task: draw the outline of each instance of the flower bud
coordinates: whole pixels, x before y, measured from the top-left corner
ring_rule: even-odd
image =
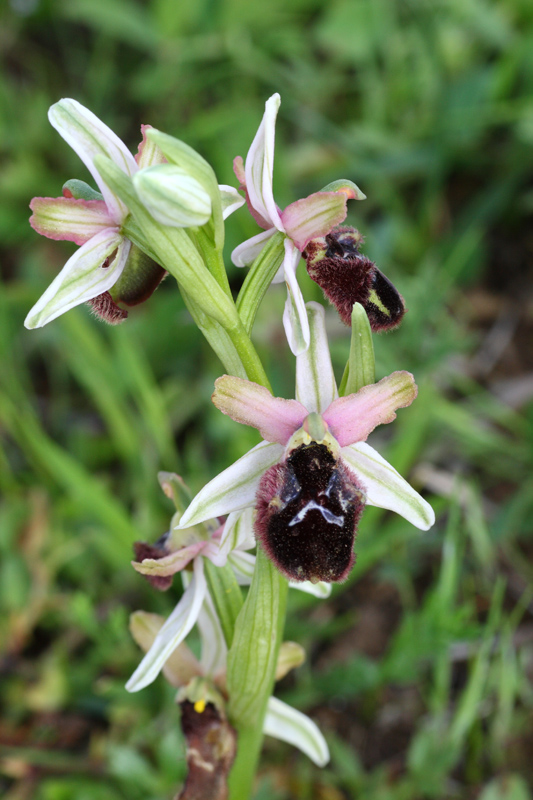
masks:
[[[209,219],[211,215],[211,200],[209,194],[195,178],[181,168],[170,164],[161,164],[138,170],[133,179],[134,186],[140,200],[153,217],[160,223],[172,227],[194,227],[204,225]]]
[[[382,331],[392,329],[399,324],[405,312],[403,299],[391,282],[368,258],[358,252],[363,240],[362,235],[355,228],[341,227],[322,237],[313,240],[307,245],[304,255],[306,259],[308,274],[322,289],[326,297],[336,308],[343,322],[350,326],[353,306],[357,301],[364,307],[373,331]]]

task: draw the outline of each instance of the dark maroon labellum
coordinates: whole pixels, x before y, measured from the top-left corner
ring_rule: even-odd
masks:
[[[124,271],[115,285],[111,288],[111,293],[116,301],[131,306],[141,303],[148,299],[153,293],[167,273],[161,266],[139,249],[136,245],[132,245]]]
[[[132,243],[124,271],[111,289],[88,301],[95,315],[109,324],[118,324],[128,317],[128,311],[121,308],[118,304],[123,303],[129,306],[134,306],[148,299],[155,290],[167,273],[162,267],[133,244]],[[116,250],[104,262],[100,267],[108,268],[116,256]]]
[[[227,782],[229,773],[235,757],[237,737],[236,732],[214,704],[208,702],[202,711],[198,712],[192,702],[186,700],[180,703],[182,728],[187,744],[187,760],[188,772],[185,785],[180,793],[176,796],[176,800],[227,800],[229,792]]]
[[[383,331],[396,327],[400,322],[405,312],[403,299],[394,286],[376,266],[365,256],[359,253],[359,248],[363,241],[362,235],[355,229],[346,227],[335,229],[327,236],[310,241],[304,253],[309,276],[321,287],[326,297],[336,308],[343,322],[350,326],[353,306],[357,301],[366,309],[372,331]]]
[[[364,507],[364,492],[342,461],[337,460],[326,445],[314,442],[298,447],[290,453],[286,461],[273,466],[263,476],[257,494],[255,533],[267,554],[282,573],[290,580],[339,582],[345,580],[355,561],[353,549],[357,526]]]
[[[133,548],[136,561],[141,562],[145,559],[152,559],[156,560],[168,556],[171,551],[168,546],[168,542],[170,535],[170,531],[166,531],[153,545],[143,541],[137,541],[133,543]],[[171,586],[173,579],[173,575],[166,576],[150,575],[142,575],[152,586],[160,591],[165,591]]]

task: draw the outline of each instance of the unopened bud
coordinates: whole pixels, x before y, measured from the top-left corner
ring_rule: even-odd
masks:
[[[204,225],[209,219],[211,215],[211,200],[209,194],[197,180],[182,168],[169,164],[161,164],[139,170],[135,175],[133,181],[135,189],[140,200],[150,213],[159,223],[173,227],[194,227]]]

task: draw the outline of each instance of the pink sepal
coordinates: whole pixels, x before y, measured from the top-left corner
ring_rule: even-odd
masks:
[[[116,223],[109,213],[106,204],[103,200],[86,200],[69,197],[50,198],[46,197],[34,197],[30,203],[30,208],[33,213],[29,221],[34,230],[50,239],[71,241],[81,246],[103,230],[116,227]]]
[[[287,206],[281,214],[282,223],[286,232],[301,252],[303,251],[311,239],[324,236],[345,219],[347,212],[347,194],[343,192],[319,192],[312,194],[305,198],[298,200]]]
[[[269,222],[252,206],[246,184],[245,170],[243,160],[241,156],[236,156],[233,162],[233,169],[236,177],[239,182],[239,190],[244,191],[246,196],[246,202],[249,212],[260,227],[266,230],[272,227],[272,224]]]
[[[242,156],[236,156],[233,161],[233,170],[236,177],[239,183],[239,190],[246,190],[246,184],[245,171],[244,164]]]
[[[132,561],[132,566],[141,574],[152,576],[169,576],[181,571],[201,552],[205,549],[209,542],[203,540],[195,542],[168,555],[157,559],[145,558],[142,562]]]
[[[308,413],[304,406],[295,400],[288,400],[274,397],[267,389],[257,384],[237,377],[224,375],[215,381],[215,391],[212,397],[213,403],[217,408],[237,422],[255,427],[266,441],[285,445],[296,430],[301,427]]]
[[[139,168],[145,168],[151,166],[168,162],[159,147],[147,137],[146,132],[154,127],[146,124],[141,125],[142,140],[138,147],[138,151],[134,157]]]
[[[341,447],[364,441],[377,425],[393,422],[396,416],[395,410],[410,405],[417,396],[417,388],[412,375],[404,371],[397,371],[384,378],[376,384],[366,386],[356,393],[334,400],[322,415],[329,426],[331,432]]]

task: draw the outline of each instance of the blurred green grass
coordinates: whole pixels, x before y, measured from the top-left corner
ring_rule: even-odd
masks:
[[[34,195],[57,196],[68,177],[87,178],[83,166],[47,122],[48,105],[65,95],[87,104],[135,150],[143,121],[184,139],[213,163],[220,182],[233,183],[232,158],[246,153],[271,92],[282,93],[274,181],[280,207],[342,176],[357,181],[369,199],[351,209],[349,220],[366,234],[366,250],[405,296],[409,310],[400,331],[375,339],[378,378],[396,369],[411,369],[421,389],[415,405],[372,442],[435,503],[439,524],[423,537],[400,518],[367,508],[358,536],[356,569],[328,604],[292,595],[286,635],[305,644],[309,662],[282,683],[279,694],[318,720],[331,745],[332,763],[321,772],[279,743],[267,742],[257,798],[404,800],[427,797],[526,800],[532,797],[532,475],[533,447],[531,278],[533,193],[533,8],[528,0],[335,0],[274,0],[260,5],[231,0],[178,4],[172,0],[13,0],[0,8],[0,448],[0,565],[1,651],[0,792],[9,800],[168,799],[183,777],[184,761],[173,692],[160,681],[136,696],[127,695],[122,686],[140,659],[127,631],[128,612],[140,607],[168,614],[178,593],[154,594],[129,566],[133,539],[155,540],[167,527],[170,509],[155,480],[158,469],[179,471],[194,491],[255,443],[255,433],[235,425],[210,406],[210,393],[220,367],[195,329],[169,280],[117,330],[101,326],[80,307],[38,332],[23,329],[24,316],[72,251],[71,245],[41,239],[28,227],[28,202]],[[290,397],[295,373],[279,327],[284,297],[273,288],[259,313],[254,334],[277,393]],[[243,210],[228,220],[227,251],[257,230]],[[328,320],[338,378],[348,352],[347,333],[332,315]],[[317,287],[302,274],[306,299],[321,299]],[[234,289],[243,275],[229,266]]]

